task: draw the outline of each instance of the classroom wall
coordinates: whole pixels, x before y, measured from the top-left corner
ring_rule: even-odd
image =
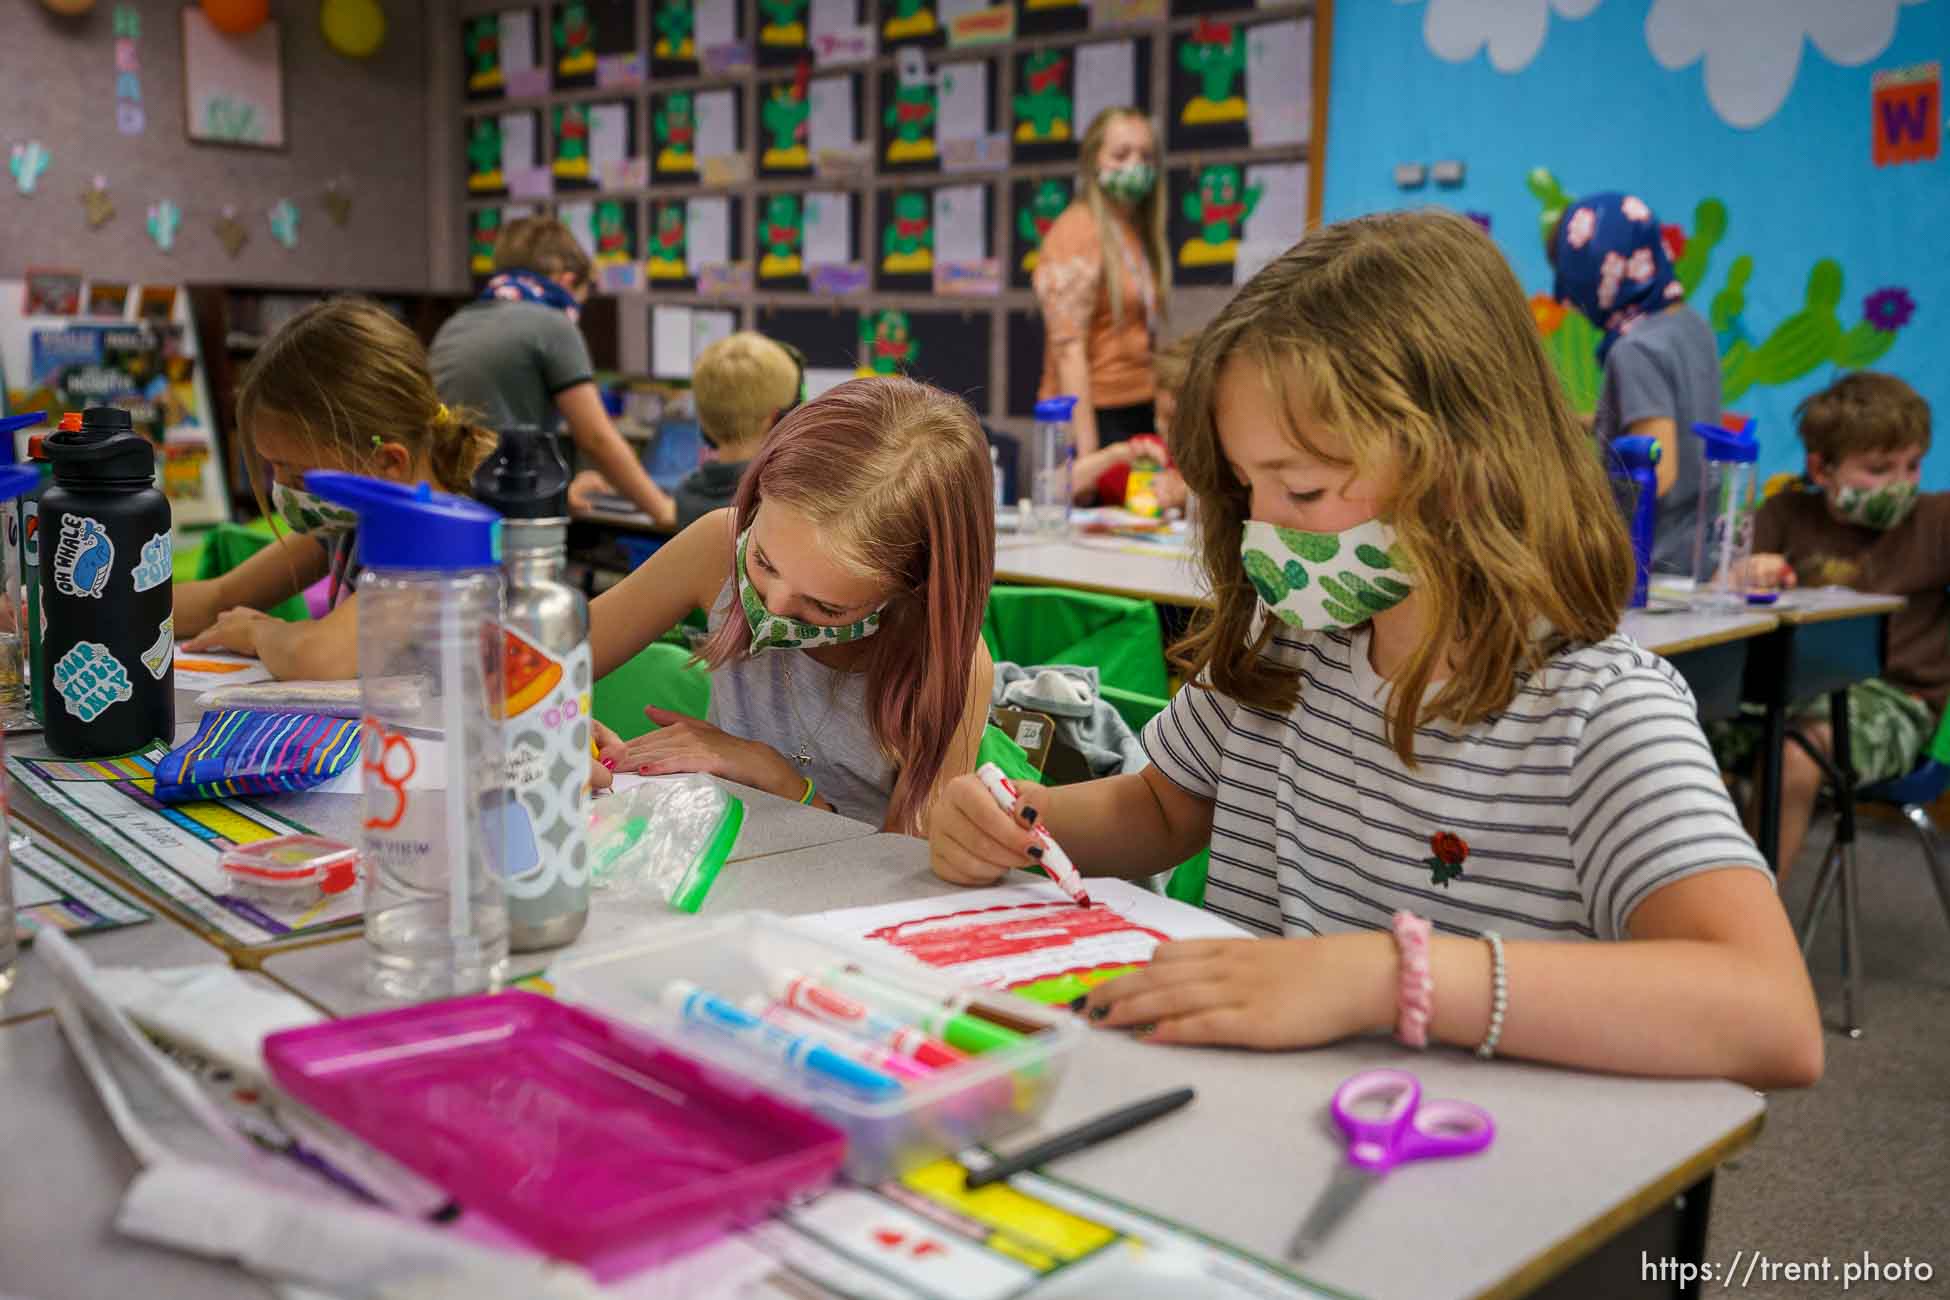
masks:
[[[1950,46],[1950,0],[1855,0],[1760,7],[1705,0],[1364,0],[1336,7],[1323,213],[1329,221],[1377,210],[1433,203],[1485,216],[1528,292],[1548,292],[1551,282],[1538,229],[1542,205],[1526,185],[1532,168],[1547,167],[1570,193],[1628,189],[1696,240],[1702,200],[1724,204],[1725,230],[1689,298],[1717,326],[1723,354],[1742,355],[1726,407],[1757,416],[1764,475],[1802,466],[1791,423],[1794,404],[1856,363],[1900,374],[1932,401],[1940,430],[1950,419],[1950,370],[1941,364],[1950,331],[1950,262],[1931,252],[1950,180],[1945,160],[1874,165],[1872,96],[1875,73],[1942,59]],[[1546,336],[1575,392],[1595,387],[1596,369],[1576,319]],[[1398,189],[1393,174],[1398,163],[1447,160],[1467,165],[1460,188]],[[1925,487],[1950,489],[1950,438],[1940,436],[1925,468]],[[1914,313],[1899,329],[1861,328],[1872,294],[1892,327],[1903,299]],[[1743,295],[1726,293],[1740,257],[1751,258]],[[1833,277],[1813,274],[1824,261],[1840,271],[1840,299],[1831,305]],[[1939,135],[1944,108],[1939,90],[1928,103]],[[1798,23],[1804,13],[1818,30],[1805,42]]]
[[[117,124],[114,3],[103,0],[81,18],[61,18],[33,0],[10,0],[0,34],[0,131],[7,145],[38,139],[52,158],[33,196],[19,195],[11,177],[0,177],[0,273],[16,275],[28,266],[66,267],[130,280],[227,281],[412,290],[427,288],[430,232],[425,168],[428,121],[426,29],[419,0],[386,0],[386,45],[368,60],[349,60],[329,50],[318,27],[318,0],[272,0],[271,13],[281,24],[287,149],[276,151],[190,143],[185,134],[180,9],[176,0],[133,0],[141,21],[138,49],[145,127],[139,135],[123,135]],[[173,252],[163,253],[144,231],[147,206],[167,196],[184,212]],[[98,230],[88,228],[78,196],[97,174],[104,176],[117,215]],[[273,238],[267,211],[285,197],[300,210],[298,244],[289,251]],[[233,259],[212,230],[225,203],[234,205],[250,241]],[[346,226],[333,225],[323,201],[328,182],[336,178],[353,203]]]

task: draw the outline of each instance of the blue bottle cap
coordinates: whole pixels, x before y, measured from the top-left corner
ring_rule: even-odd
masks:
[[[1757,461],[1759,450],[1757,440],[1752,433],[1753,423],[1750,419],[1741,430],[1734,430],[1704,422],[1695,422],[1691,431],[1705,441],[1704,454],[1706,459],[1717,462],[1750,463]]]
[[[1034,408],[1034,418],[1040,422],[1071,421],[1077,400],[1075,396],[1057,396],[1037,401]]]
[[[501,562],[501,518],[495,512],[471,500],[433,491],[427,483],[412,486],[339,471],[316,470],[305,474],[305,487],[324,499],[359,511],[358,562],[368,568],[402,570],[456,570],[498,568]]]
[[[0,464],[0,500],[10,500],[38,487],[41,482],[41,475],[38,467],[33,464]]]
[[[1628,470],[1650,468],[1657,464],[1661,456],[1661,448],[1656,438],[1648,435],[1627,435],[1612,439],[1610,445],[1617,460]]]

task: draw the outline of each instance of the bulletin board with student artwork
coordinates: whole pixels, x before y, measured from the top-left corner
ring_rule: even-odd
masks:
[[[742,198],[707,193],[686,198],[655,199],[649,205],[649,226],[644,244],[643,265],[646,287],[652,291],[698,292],[713,275],[722,275],[729,268],[750,265],[744,246]]]
[[[495,249],[503,229],[514,220],[535,214],[535,206],[526,204],[502,204],[474,208],[468,215],[469,274],[475,277],[485,277],[493,274]]]
[[[553,177],[544,160],[544,142],[541,136],[541,112],[525,109],[480,115],[468,118],[464,130],[469,195],[477,197],[547,198],[553,191]]]
[[[757,0],[758,30],[755,45],[756,60],[761,67],[791,66],[811,58],[810,14],[811,0]]]
[[[1068,175],[1016,179],[1010,183],[1010,204],[1006,217],[1010,240],[1009,283],[1012,288],[1030,289],[1043,241],[1054,222],[1071,203],[1075,189],[1074,182]]]
[[[749,166],[743,156],[743,95],[739,90],[705,88],[697,90],[676,90],[650,95],[651,149],[651,178],[682,183],[723,183],[731,179],[742,179]]]
[[[639,261],[638,202],[632,198],[600,197],[558,202],[554,214],[570,231],[591,260],[593,282],[600,291],[609,293],[637,291],[643,287],[643,267]]]
[[[910,45],[930,47],[942,45],[946,39],[946,30],[938,12],[941,0],[878,0],[877,22],[880,44],[889,49],[899,45]]]
[[[647,165],[639,143],[636,105],[629,100],[564,103],[551,109],[553,185],[558,192],[598,189],[609,191],[641,190],[647,184]]]
[[[570,0],[552,6],[550,28],[554,86],[559,89],[620,89],[638,86],[644,79],[644,63],[638,25],[636,0]]]
[[[1110,107],[1134,107],[1150,113],[1151,41],[1142,36],[1063,47],[1045,46],[1016,55],[1015,90],[1009,107],[1014,160],[1019,163],[1062,161],[1077,158],[1081,139],[1098,113]]]
[[[879,169],[884,172],[940,171],[949,157],[966,151],[963,141],[985,144],[996,131],[998,69],[994,59],[928,61],[926,79],[905,78],[898,68],[882,72],[880,88]],[[1006,165],[1006,137],[1001,148],[987,151]]]
[[[1308,142],[1311,124],[1311,69],[1312,23],[1305,19],[1279,19],[1251,23],[1229,18],[1207,18],[1177,38],[1172,62],[1168,138],[1170,150],[1183,151],[1294,146]]]
[[[528,6],[480,15],[464,20],[461,33],[467,98],[478,101],[508,98],[531,98],[547,92],[549,80],[542,39],[540,10]]]
[[[1230,285],[1244,282],[1270,259],[1297,242],[1304,232],[1308,176],[1306,164],[1215,162],[1196,168],[1175,168],[1169,173],[1167,239],[1174,283],[1190,285]]]
[[[864,377],[905,374],[965,398],[979,411],[987,410],[992,329],[992,315],[983,311],[911,311],[901,308],[866,309],[859,313],[857,376]]]
[[[722,75],[751,67],[751,50],[745,34],[744,6],[736,0],[651,0],[650,69],[652,80]]]
[[[760,81],[758,91],[757,172],[760,177],[828,176],[843,180],[866,173],[870,165],[864,129],[864,82],[859,73],[816,74],[804,64],[789,78]]]
[[[874,286],[878,291],[977,295],[959,286],[967,279],[985,276],[993,283],[990,292],[1000,291],[999,274],[986,264],[993,258],[990,185],[960,182],[928,187],[914,186],[878,190],[875,197]]]
[[[814,190],[802,192],[781,192],[759,196],[756,228],[757,250],[757,286],[762,290],[831,294],[858,293],[867,287],[870,277],[862,255],[862,204],[860,195],[852,191]]]

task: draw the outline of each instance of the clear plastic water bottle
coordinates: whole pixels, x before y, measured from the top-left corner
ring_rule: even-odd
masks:
[[[990,443],[989,450],[991,466],[994,509],[999,519],[1005,507],[1005,481],[1000,459],[999,447]]]
[[[1691,431],[1705,442],[1694,546],[1693,575],[1695,579],[1693,609],[1720,612],[1744,611],[1748,586],[1746,574],[1752,551],[1758,448],[1751,419],[1739,431],[1696,422]]]
[[[1059,396],[1039,400],[1035,406],[1035,469],[1032,491],[1034,528],[1039,532],[1060,533],[1067,531],[1072,497],[1071,479],[1074,457],[1073,413],[1077,398],[1071,396]]]
[[[362,687],[365,911],[369,989],[383,998],[419,1000],[486,991],[497,987],[507,974],[508,916],[502,881],[506,809],[506,767],[501,728],[503,587],[500,519],[491,509],[461,498],[340,472],[314,471],[305,477],[312,493],[358,511],[359,674]]]
[[[10,839],[7,823],[6,788],[4,761],[4,731],[0,731],[0,999],[4,997],[13,984],[18,955],[15,906],[12,890]],[[12,514],[10,502],[18,496],[39,486],[39,473],[32,465],[0,464],[0,503],[9,503],[8,514]]]

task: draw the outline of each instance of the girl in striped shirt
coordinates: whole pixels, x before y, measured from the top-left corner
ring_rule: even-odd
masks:
[[[1190,683],[1145,730],[1145,771],[1056,789],[1028,786],[1011,815],[970,776],[948,786],[931,828],[933,868],[948,881],[990,885],[1036,855],[1028,830],[1040,821],[1084,870],[1142,879],[1211,846],[1206,906],[1264,937],[1163,944],[1148,968],[1091,991],[1090,1016],[1168,1042],[1304,1048],[1387,1027],[1416,1046],[1430,1039],[1587,1068],[1660,1075],[1725,1076],[1760,1086],[1808,1085],[1822,1070],[1821,1027],[1807,974],[1771,879],[1726,796],[1683,679],[1615,629],[1633,577],[1629,542],[1594,445],[1566,404],[1516,280],[1490,239],[1467,220],[1435,210],[1364,218],[1319,230],[1255,276],[1202,335],[1172,433],[1172,450],[1198,503],[1199,553],[1215,602],[1179,651]]]

